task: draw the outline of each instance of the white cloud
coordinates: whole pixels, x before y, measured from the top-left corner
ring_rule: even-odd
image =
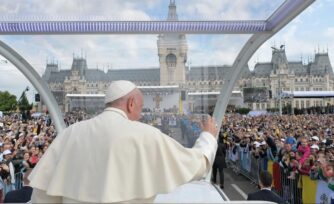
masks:
[[[330,38],[334,38],[334,27],[328,27],[326,31],[325,32],[325,36]]]
[[[238,20],[254,19],[258,20],[261,19],[265,19],[283,2],[282,0],[274,1],[269,4],[264,0],[251,1],[239,0],[230,1],[214,0],[207,1],[199,0],[191,0],[191,6],[189,6],[189,2],[184,1],[180,6],[180,10],[185,11],[185,17],[190,17],[196,19],[216,19],[233,20],[240,19]]]

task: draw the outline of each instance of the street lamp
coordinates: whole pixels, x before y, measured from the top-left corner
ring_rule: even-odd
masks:
[[[25,95],[25,92],[29,91],[29,87],[28,85],[22,93],[21,96],[18,101],[21,101],[22,100],[24,95]]]

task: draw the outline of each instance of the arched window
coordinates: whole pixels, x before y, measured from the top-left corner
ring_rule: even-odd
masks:
[[[176,67],[176,56],[173,54],[168,54],[166,58],[166,62],[168,67]]]

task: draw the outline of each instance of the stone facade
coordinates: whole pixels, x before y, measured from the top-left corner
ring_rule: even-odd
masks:
[[[271,92],[272,97],[267,103],[258,103],[246,104],[251,108],[257,110],[264,110],[268,108],[278,108],[279,96],[280,91],[287,91],[291,92],[296,91],[333,91],[334,83],[333,70],[329,58],[328,53],[315,53],[314,60],[305,64],[301,61],[288,61],[286,55],[283,45],[281,49],[273,49],[271,62],[261,63],[256,64],[253,71],[250,71],[239,80],[239,88],[241,89],[245,87],[265,87]],[[327,98],[322,99],[282,99],[283,106],[291,105],[296,108],[307,108],[315,106],[326,106],[329,104],[333,104],[333,99]]]

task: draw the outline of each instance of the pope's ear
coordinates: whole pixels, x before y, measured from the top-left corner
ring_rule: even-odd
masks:
[[[135,103],[134,101],[134,97],[129,97],[128,101],[127,102],[127,109],[129,113],[133,112],[135,106],[134,102]]]

